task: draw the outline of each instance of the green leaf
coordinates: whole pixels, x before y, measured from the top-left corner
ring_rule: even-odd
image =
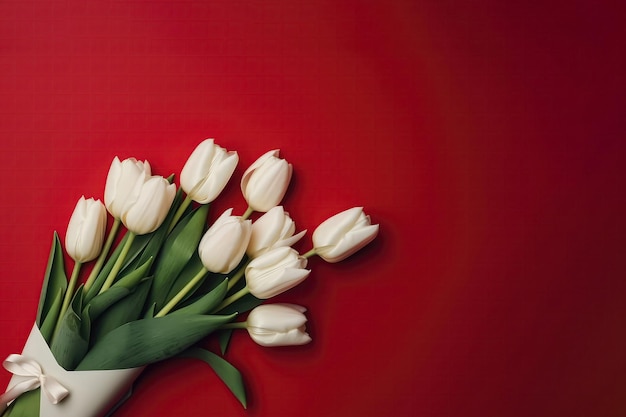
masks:
[[[80,332],[81,336],[87,343],[89,345],[90,336],[91,332],[91,327],[92,321],[90,313],[90,306],[86,306],[82,312],[82,316]]]
[[[179,357],[200,359],[209,365],[215,371],[218,376],[227,386],[230,390],[240,402],[244,408],[247,408],[247,403],[244,383],[241,373],[231,364],[224,359],[210,351],[196,347],[189,349],[181,354]]]
[[[3,416],[6,417],[28,417],[39,416],[40,410],[40,403],[41,391],[39,387],[37,389],[27,392],[21,395],[13,402],[11,404]]]
[[[37,311],[36,322],[40,329],[47,316],[51,314],[58,316],[61,305],[55,306],[55,301],[60,291],[64,295],[67,289],[67,278],[64,265],[63,254],[58,234],[54,232],[53,240],[45,273]],[[42,333],[45,339],[49,344],[52,334],[46,334]]]
[[[143,318],[147,319],[148,318],[152,318],[155,316],[156,312],[156,304],[153,303],[146,311],[143,317]]]
[[[166,302],[170,300],[180,292],[196,275],[203,267],[201,259],[196,251],[182,270],[175,279],[172,280],[171,287],[165,299]],[[213,289],[221,280],[213,280],[212,278],[215,274],[208,272],[204,276],[181,301],[181,303],[194,295],[201,287],[205,290],[201,293],[206,293]],[[210,288],[206,288],[204,282],[209,281]]]
[[[59,288],[57,294],[52,303],[50,309],[43,322],[40,326],[40,331],[44,338],[48,343],[51,339],[56,325],[61,308],[65,291]]]
[[[129,322],[140,319],[150,287],[152,281],[152,277],[147,277],[140,282],[129,294],[113,304],[100,315],[98,319],[94,324],[91,337],[93,345],[111,331]],[[118,288],[114,286],[101,295],[106,295],[106,294]]]
[[[264,300],[261,300],[255,297],[251,294],[246,294],[246,295],[229,305],[224,308],[217,313],[222,314],[231,314],[236,312],[240,314],[248,311],[254,308],[263,303]]]
[[[97,295],[120,255],[121,251],[129,237],[127,232],[108,259],[85,296],[85,302],[89,302],[91,300]],[[139,236],[135,236],[128,254],[126,258],[126,264],[137,256],[138,252],[142,250],[147,244],[150,237],[149,235],[141,235]],[[124,267],[118,277],[120,279],[129,273],[130,271]]]
[[[168,237],[164,244],[158,260],[155,266],[154,282],[151,293],[151,300],[157,304],[157,310],[162,308],[167,301],[167,297],[173,284],[175,278],[178,276],[197,250],[198,245],[204,231],[208,209],[208,205],[202,205],[181,220]]]
[[[233,330],[231,329],[225,329],[227,330],[220,331],[218,337],[220,348],[220,350],[223,356],[225,354],[228,348],[231,338]]]
[[[59,329],[55,334],[50,348],[57,362],[66,370],[73,370],[83,358],[88,349],[90,326],[88,312],[86,316],[82,317],[77,312],[82,312],[83,292],[81,285],[72,300],[68,309],[62,319]]]
[[[130,249],[124,260],[123,265],[118,276],[118,279],[124,276],[135,269],[139,263],[141,256],[145,251],[145,249],[149,244],[153,237],[155,232],[143,235],[135,235],[135,236]]]
[[[97,295],[94,299],[89,302],[88,307],[90,307],[90,315],[93,320],[95,320],[108,308],[112,305],[117,302],[131,293],[132,291],[122,286],[117,287],[113,286],[106,291],[101,294]]]
[[[153,257],[149,257],[143,264],[117,281],[111,288],[118,287],[122,287],[131,290],[137,286],[148,274],[148,272],[152,264]]]
[[[193,345],[224,324],[232,320],[236,315],[225,316],[183,315],[171,315],[166,317],[142,319],[125,324],[111,331],[92,347],[76,370],[91,370],[122,369],[142,366],[163,360],[176,355]]]
[[[219,303],[223,300],[226,293],[227,292],[228,280],[224,279],[215,289],[197,299],[192,303],[186,306],[172,312],[170,315],[185,314],[206,314],[219,305]]]
[[[92,320],[94,320],[100,316],[106,309],[132,292],[137,285],[144,279],[152,263],[152,258],[150,257],[145,263],[138,268],[119,280],[110,288],[102,293],[95,296],[89,303]]]

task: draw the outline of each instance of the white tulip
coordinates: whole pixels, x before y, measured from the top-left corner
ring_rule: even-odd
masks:
[[[362,207],[354,207],[333,216],[326,220],[317,227],[312,236],[315,252],[326,261],[332,263],[338,262],[348,257],[372,241],[376,236],[379,229],[379,225],[371,225],[370,218],[363,211]]]
[[[296,305],[283,303],[262,305],[255,308],[249,313],[246,324],[248,332],[253,340],[259,345],[268,347],[281,346],[301,345],[309,343],[312,339],[306,331],[306,327],[307,317],[302,313],[306,312],[306,308]]]
[[[194,150],[188,159],[183,168],[180,175],[180,181],[181,187],[191,199],[201,204],[206,204],[215,200],[222,191],[231,177],[236,167],[239,160],[238,154],[233,151],[229,151],[215,144],[213,139],[207,139],[200,143]]]
[[[134,200],[136,199],[143,184],[151,175],[151,167],[147,160],[144,162],[138,161],[134,158],[129,158],[122,161],[116,156],[112,162],[107,176],[104,195],[104,203],[113,217],[119,219],[122,215],[122,211],[128,200]]]
[[[207,270],[216,273],[227,273],[233,270],[241,261],[245,253],[251,234],[251,220],[245,220],[240,216],[231,216],[232,208],[226,210],[214,223],[206,232],[200,241],[198,250],[202,263]]]
[[[283,159],[279,158],[279,150],[273,150],[266,153],[256,160],[244,173],[241,180],[241,189],[250,209],[260,212],[267,212],[273,207],[278,205],[283,198],[287,190],[292,174],[292,165]]]
[[[288,213],[284,211],[283,206],[276,206],[260,217],[252,224],[252,234],[246,253],[252,257],[258,257],[259,255],[277,247],[287,246],[291,246],[300,240],[306,232],[306,230],[294,235],[296,228],[295,222],[290,217]]]
[[[248,290],[251,294],[260,299],[267,299],[284,292],[294,287],[307,278],[311,270],[306,270],[307,260],[299,255],[297,251],[289,247],[278,247],[267,252],[252,260],[247,266],[245,270],[246,284]]]
[[[137,193],[130,198],[126,200],[122,210],[121,220],[128,230],[138,235],[146,234],[155,231],[163,222],[168,213],[174,199],[176,192],[176,188],[174,184],[170,184],[168,180],[160,176],[152,176],[136,188]]]
[[[65,240],[66,251],[74,261],[82,263],[90,261],[98,257],[101,251],[106,230],[107,218],[106,210],[104,204],[99,200],[87,199],[83,195],[78,201],[72,214],[68,225]]]

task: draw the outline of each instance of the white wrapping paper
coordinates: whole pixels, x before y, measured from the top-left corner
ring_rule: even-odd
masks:
[[[127,391],[144,368],[136,368],[116,370],[76,371],[67,371],[58,365],[47,344],[36,325],[34,325],[23,350],[22,355],[37,362],[45,375],[53,377],[69,391],[69,395],[56,405],[52,404],[45,395],[41,395],[40,404],[40,417],[98,417],[104,415]],[[8,389],[25,380],[26,377],[14,375],[9,383]]]

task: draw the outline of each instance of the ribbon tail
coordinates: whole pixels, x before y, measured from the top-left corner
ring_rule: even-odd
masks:
[[[55,379],[51,377],[42,377],[46,379],[41,383],[42,390],[50,402],[55,405],[62,401],[69,393],[69,391]]]

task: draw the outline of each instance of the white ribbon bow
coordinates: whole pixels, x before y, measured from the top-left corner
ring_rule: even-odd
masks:
[[[8,404],[23,394],[40,387],[42,391],[51,403],[56,405],[68,395],[69,391],[53,377],[45,375],[39,364],[35,361],[18,354],[10,354],[3,363],[3,367],[12,374],[27,378],[17,384],[0,396],[0,412],[5,409]]]

